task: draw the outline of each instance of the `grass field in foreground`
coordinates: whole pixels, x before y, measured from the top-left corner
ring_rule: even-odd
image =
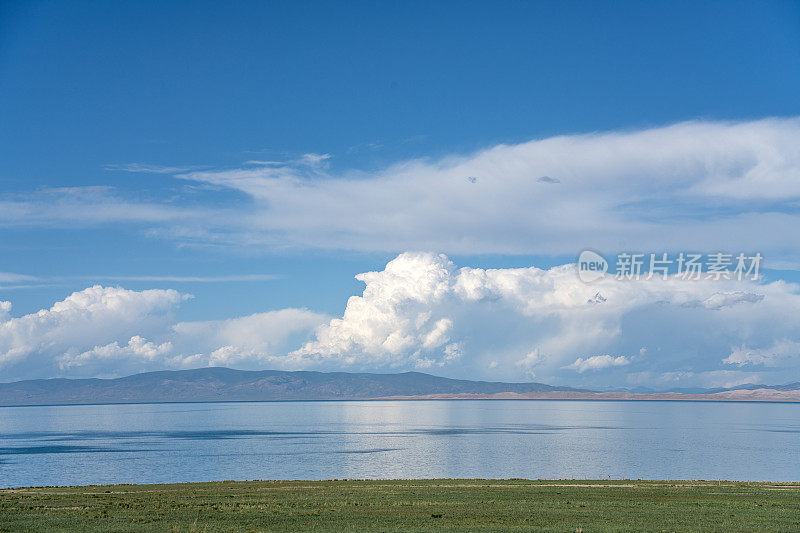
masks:
[[[337,481],[273,481],[197,483],[162,485],[128,485],[10,489],[0,491],[0,531],[229,531],[454,530],[498,530],[604,531],[623,530],[650,531],[800,531],[800,483],[471,480],[428,480],[360,481],[341,480]]]

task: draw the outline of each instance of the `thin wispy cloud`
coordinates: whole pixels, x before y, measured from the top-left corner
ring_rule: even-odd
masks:
[[[70,228],[93,227],[110,224],[153,225],[177,223],[181,225],[199,223],[212,217],[219,217],[224,210],[216,207],[179,205],[162,201],[144,201],[124,197],[111,186],[83,186],[79,187],[44,188],[29,192],[0,195],[0,227],[27,227]]]
[[[249,275],[231,275],[209,276],[191,276],[169,275],[152,275],[130,276],[101,275],[91,276],[82,276],[74,279],[97,280],[138,281],[170,282],[183,283],[224,283],[270,281],[281,279],[282,276],[271,274],[253,274]]]
[[[106,274],[66,276],[62,275],[54,276],[33,276],[0,272],[0,290],[13,290],[34,289],[69,284],[77,281],[88,282],[110,281],[115,282],[157,282],[180,283],[243,283],[272,281],[281,279],[285,276],[274,274],[240,274],[205,276],[187,275],[122,275]]]
[[[126,164],[113,164],[105,165],[104,169],[108,171],[139,173],[164,174],[175,174],[199,169],[204,167],[188,166],[165,166],[136,163],[128,163]]]
[[[562,183],[559,179],[548,176],[542,176],[537,179],[537,181],[541,183],[555,184]]]
[[[614,367],[625,366],[631,363],[629,358],[625,356],[614,356],[605,354],[603,355],[597,355],[585,358],[578,358],[571,364],[562,368],[578,371],[578,373],[583,373],[589,371],[595,371]]]
[[[778,228],[800,224],[796,203],[800,195],[800,157],[795,147],[800,143],[800,119],[770,119],[751,122],[689,122],[648,130],[562,136],[513,145],[500,145],[470,155],[402,162],[369,175],[355,171],[332,173],[293,163],[268,167],[189,172],[178,178],[223,187],[245,194],[252,202],[241,218],[248,222],[244,231],[231,227],[215,234],[219,239],[255,247],[285,246],[376,251],[430,249],[469,254],[482,253],[520,254],[529,253],[572,254],[587,246],[615,251],[623,241],[631,249],[717,248],[722,249],[768,249],[776,259],[799,244],[800,236],[788,236]],[[465,175],[473,186],[463,187]]]
[[[0,272],[0,283],[10,283],[30,281],[36,281],[39,279],[37,277],[24,274],[13,273],[9,272]]]
[[[271,166],[280,166],[286,163],[280,161],[260,160],[248,160],[243,163],[243,165]]]
[[[27,284],[5,285],[0,285],[0,291],[12,291],[34,289],[39,289],[49,287],[57,286],[59,284],[49,283],[38,283],[34,284]]]
[[[142,226],[149,235],[170,239],[182,245],[216,246],[256,253],[290,248],[391,252],[420,249],[462,254],[574,254],[586,247],[608,251],[625,248],[654,251],[682,249],[759,250],[785,266],[795,263],[800,234],[783,230],[800,225],[800,151],[800,118],[735,122],[689,122],[645,130],[560,136],[512,145],[499,145],[467,155],[403,161],[374,172],[330,168],[331,154],[308,154],[282,162],[253,161],[238,168],[179,172],[175,178],[210,189],[201,197],[137,201],[114,191],[83,188],[0,198],[0,226],[37,225],[60,227],[114,223]]]

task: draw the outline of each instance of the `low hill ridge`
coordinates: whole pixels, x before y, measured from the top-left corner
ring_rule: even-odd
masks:
[[[248,371],[217,367],[187,370],[150,372],[112,379],[67,379],[63,378],[31,380],[0,384],[0,406],[72,404],[229,401],[331,400],[364,399],[393,396],[418,396],[440,394],[490,394],[510,392],[519,394],[558,391],[578,391],[568,387],[556,387],[538,383],[507,383],[450,379],[417,372],[390,374],[267,370],[261,371]]]
[[[418,372],[408,372],[391,374],[270,370],[248,371],[217,367],[187,370],[149,372],[113,379],[69,379],[63,378],[31,380],[0,384],[0,406],[105,404],[112,403],[206,402],[251,401],[410,399],[573,399],[596,400],[682,400],[705,401],[800,401],[800,382],[781,385],[750,385],[721,389],[678,389],[670,391],[629,391],[619,390],[602,392],[530,382],[512,383],[451,379]]]

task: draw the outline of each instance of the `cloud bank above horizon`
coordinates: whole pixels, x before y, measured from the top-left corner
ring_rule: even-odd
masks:
[[[800,286],[784,282],[685,280],[678,278],[626,281],[609,278],[588,285],[579,280],[574,264],[547,269],[529,268],[486,269],[457,266],[442,253],[403,253],[387,264],[384,270],[356,275],[365,286],[362,295],[350,297],[340,318],[292,308],[215,321],[176,322],[173,311],[189,296],[173,290],[132,291],[117,287],[92,286],[35,313],[13,318],[10,302],[0,302],[0,374],[2,380],[62,376],[113,376],[149,370],[217,366],[251,369],[260,368],[372,371],[420,370],[446,376],[501,380],[530,380],[588,386],[646,386],[656,388],[687,386],[726,386],[757,382],[775,383],[798,379],[800,335]]]
[[[91,227],[107,223],[138,226],[149,235],[185,244],[214,245],[268,252],[280,249],[329,249],[395,253],[405,250],[437,250],[452,254],[517,254],[572,255],[585,247],[606,250],[696,250],[761,251],[775,267],[799,268],[800,233],[784,231],[789,227],[800,227],[797,207],[800,193],[800,118],[773,118],[746,122],[694,121],[648,129],[558,136],[516,144],[502,144],[470,154],[404,161],[373,171],[334,168],[335,159],[325,154],[308,154],[290,161],[246,161],[239,168],[192,170],[187,166],[158,167],[142,164],[108,166],[110,171],[157,173],[172,176],[174,183],[184,185],[183,191],[166,201],[144,201],[111,187],[66,187],[0,197],[0,227]]]

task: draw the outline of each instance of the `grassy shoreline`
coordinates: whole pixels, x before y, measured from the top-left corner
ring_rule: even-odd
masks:
[[[517,480],[438,479],[434,480],[366,480],[217,482],[151,485],[120,485],[0,489],[0,531],[328,531],[355,530],[396,531],[469,530],[500,531],[536,529],[547,531],[692,531],[800,531],[800,483],[767,483],[711,481],[554,480]]]

